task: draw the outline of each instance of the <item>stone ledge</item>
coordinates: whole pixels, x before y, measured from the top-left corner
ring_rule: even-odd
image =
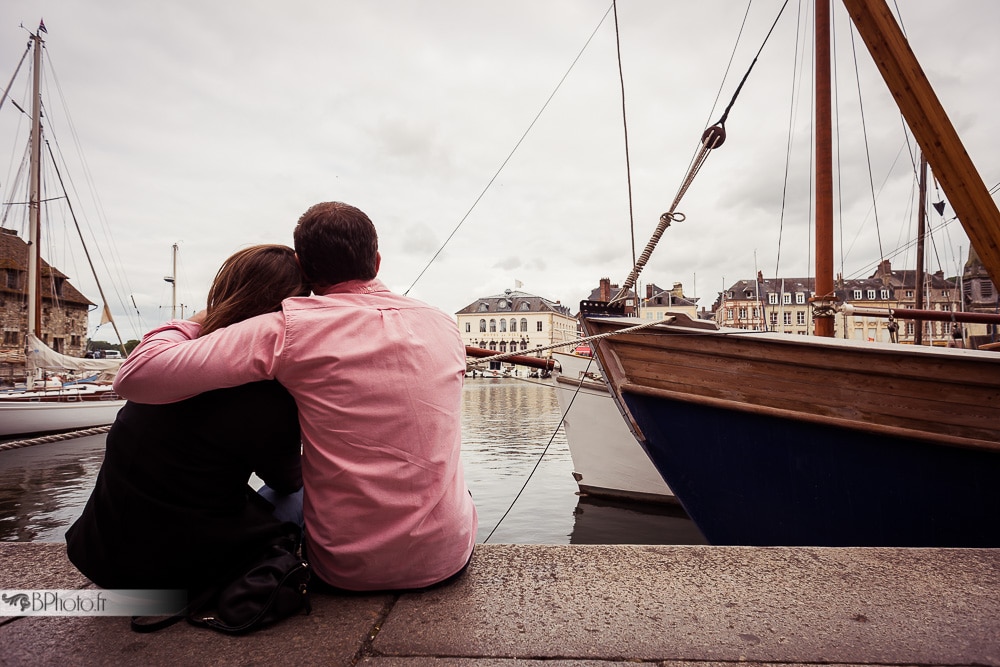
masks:
[[[0,665],[75,664],[159,665],[192,664],[357,664],[390,666],[532,664],[608,665],[653,662],[827,664],[1000,665],[1000,550],[765,548],[665,546],[573,546],[479,545],[467,574],[452,585],[421,593],[394,595],[313,595],[314,611],[246,637],[232,638],[181,623],[147,636],[131,632],[125,618],[33,617],[0,620]],[[78,588],[90,585],[69,563],[60,544],[0,542],[0,589]]]

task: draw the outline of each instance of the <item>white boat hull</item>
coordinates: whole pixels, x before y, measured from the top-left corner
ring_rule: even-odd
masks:
[[[0,402],[0,436],[9,436],[95,427],[113,423],[119,410],[125,403],[124,399],[65,402],[30,401],[26,402]]]
[[[584,381],[581,388],[579,379],[586,370],[590,358],[555,352],[554,357],[563,370],[556,376],[557,399],[564,418],[563,423],[574,468],[574,476],[582,493],[598,497],[647,502],[670,503],[678,501],[633,435],[602,380]],[[597,374],[597,360],[591,365],[590,372]]]

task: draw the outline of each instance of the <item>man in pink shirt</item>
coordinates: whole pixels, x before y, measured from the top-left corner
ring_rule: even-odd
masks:
[[[438,583],[461,571],[471,557],[477,529],[477,513],[466,485],[460,459],[460,411],[466,352],[452,317],[421,302],[392,293],[376,278],[380,261],[375,228],[363,211],[337,201],[314,205],[300,218],[294,233],[295,249],[304,273],[313,286],[313,296],[285,299],[281,312],[258,316],[199,338],[199,315],[187,321],[174,320],[146,334],[116,376],[115,389],[131,401],[154,404],[174,402],[205,391],[276,378],[296,399],[303,440],[304,511],[307,555],[316,574],[326,583],[344,589],[360,591],[420,588]]]

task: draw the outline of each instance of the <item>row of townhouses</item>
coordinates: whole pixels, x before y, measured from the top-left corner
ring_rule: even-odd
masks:
[[[692,318],[713,319],[721,326],[752,330],[812,335],[814,326],[810,302],[816,291],[813,278],[765,278],[759,273],[756,279],[739,280],[720,294],[710,310],[698,306],[698,298],[684,295],[682,283],[676,283],[668,290],[651,283],[638,292],[630,291],[622,299],[626,316],[650,320],[661,319],[669,312],[681,312]],[[507,353],[529,351],[565,342],[557,351],[573,351],[580,334],[578,316],[561,303],[521,291],[506,290],[503,294],[482,297],[456,313],[459,329],[466,345]],[[884,260],[869,278],[837,280],[836,297],[839,304],[853,307],[854,313],[843,307],[835,318],[835,336],[860,340],[913,344],[917,334],[914,320],[895,320],[872,313],[888,314],[891,310],[915,308],[918,302],[916,271],[893,269],[889,260]],[[961,277],[947,279],[942,272],[924,274],[922,309],[944,312],[966,311],[1000,313],[998,293],[975,252],[971,252]],[[924,321],[921,344],[973,347],[1000,339],[994,325]],[[604,277],[585,299],[605,302],[617,296],[621,288]],[[538,354],[549,357],[550,350]]]
[[[913,344],[917,336],[915,320],[898,321],[872,313],[888,314],[893,309],[916,309],[918,295],[916,270],[894,270],[889,260],[884,260],[872,276],[860,279],[838,280],[836,284],[836,300],[861,312],[854,313],[842,308],[835,318],[835,336],[860,340]],[[737,281],[720,295],[713,308],[714,318],[719,325],[743,329],[809,335],[814,331],[810,301],[815,294],[813,278],[763,278],[759,273],[757,279]],[[998,313],[998,299],[993,284],[977,256],[972,252],[961,278],[946,279],[941,271],[924,275],[921,309],[943,312],[968,311]],[[944,321],[924,321],[921,344],[972,347],[995,340],[995,326],[980,324],[961,324]]]

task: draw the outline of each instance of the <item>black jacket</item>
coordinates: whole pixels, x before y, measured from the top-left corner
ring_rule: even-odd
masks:
[[[252,471],[278,492],[289,493],[301,487],[300,436],[295,402],[278,382],[268,381],[208,392],[174,404],[150,405],[126,402],[107,436],[105,457],[91,496],[80,518],[67,530],[67,554],[75,566],[96,584],[105,588],[183,589],[197,590],[229,579],[269,541],[287,529],[270,514],[271,507],[246,484]]]

